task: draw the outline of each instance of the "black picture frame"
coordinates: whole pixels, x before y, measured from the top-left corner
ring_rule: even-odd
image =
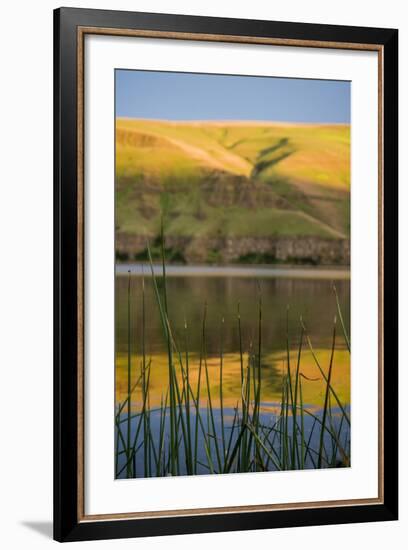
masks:
[[[67,8],[61,8],[54,11],[54,315],[54,536],[57,541],[68,541],[257,529],[298,526],[396,520],[398,516],[398,375],[397,371],[398,351],[398,234],[398,31],[394,29],[356,27],[159,14]],[[329,43],[360,44],[373,44],[381,47],[383,58],[382,97],[383,128],[382,137],[383,209],[383,320],[382,327],[384,367],[383,376],[383,494],[381,503],[277,510],[272,511],[238,512],[112,520],[80,521],[78,493],[79,489],[78,416],[78,388],[81,383],[78,374],[78,333],[77,303],[81,298],[77,275],[80,251],[78,245],[78,131],[78,31],[79,27],[95,27],[119,30],[131,29],[225,36],[254,37]]]

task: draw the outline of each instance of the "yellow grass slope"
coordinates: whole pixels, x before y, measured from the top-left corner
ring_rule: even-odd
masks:
[[[350,180],[350,125],[281,124],[240,122],[181,122],[117,119],[118,158],[118,171],[130,169],[133,160],[128,157],[125,162],[123,154],[129,145],[135,150],[135,169],[139,163],[147,170],[152,169],[152,160],[147,153],[152,153],[155,148],[172,150],[179,159],[180,165],[191,160],[203,165],[213,167],[249,177],[262,151],[269,147],[275,147],[278,152],[281,140],[286,140],[290,147],[290,154],[276,163],[275,172],[298,181],[302,181],[345,190],[349,190]],[[137,158],[143,154],[144,159]],[[283,143],[280,147],[283,153]]]
[[[328,238],[347,238],[349,234],[350,148],[350,127],[346,125],[318,125],[228,121],[206,122],[181,122],[119,118],[116,122],[116,218],[118,232],[155,236],[158,232],[160,213],[165,205],[170,223],[167,229],[169,235],[189,236],[198,232],[205,236],[234,236],[237,230],[241,235],[311,235]],[[267,225],[264,220],[265,208],[269,211]],[[268,204],[263,200],[267,194]]]

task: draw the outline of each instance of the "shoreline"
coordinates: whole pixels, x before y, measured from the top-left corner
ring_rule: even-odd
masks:
[[[166,265],[166,276],[171,277],[233,277],[248,278],[252,277],[263,278],[310,279],[350,280],[350,268],[346,267],[306,267],[275,265],[244,266],[230,265],[226,266],[192,265]],[[126,275],[130,272],[132,276],[151,275],[151,266],[147,263],[117,263],[115,266],[115,275],[121,276]],[[161,276],[162,272],[162,268],[161,264],[153,264],[153,271],[155,276]]]

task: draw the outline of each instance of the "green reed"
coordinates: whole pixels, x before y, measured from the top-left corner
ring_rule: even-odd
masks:
[[[127,307],[128,356],[127,365],[127,394],[125,400],[117,404],[115,416],[115,476],[128,478],[160,476],[191,475],[202,473],[222,473],[350,466],[350,419],[332,384],[336,338],[336,321],[334,321],[330,360],[326,373],[316,356],[304,321],[300,318],[300,334],[296,363],[291,365],[289,333],[289,309],[287,310],[286,359],[282,373],[281,403],[277,414],[262,414],[262,295],[259,289],[256,342],[249,342],[247,355],[244,351],[240,309],[238,303],[237,320],[240,366],[240,394],[237,398],[232,421],[225,422],[223,365],[224,361],[224,317],[221,321],[219,358],[218,393],[220,422],[217,421],[207,356],[207,305],[204,306],[200,330],[201,341],[197,380],[194,389],[191,381],[190,360],[188,345],[190,328],[185,320],[184,325],[183,350],[178,346],[169,317],[164,238],[162,228],[162,272],[160,278],[155,275],[150,247],[147,246],[152,283],[167,351],[168,381],[163,390],[159,407],[152,408],[150,402],[150,376],[154,367],[146,351],[145,276],[142,277],[140,363],[138,376],[134,375],[131,352],[135,349],[131,319],[132,302],[131,273],[128,280]],[[301,371],[302,353],[306,343],[325,384],[322,414],[311,412],[305,405],[303,399],[302,380],[308,379]],[[337,293],[334,287],[336,306],[347,347],[350,352],[350,341],[345,329]],[[132,397],[136,390],[140,391],[142,401],[139,412],[132,412]],[[203,380],[207,389],[203,394]],[[152,422],[157,425],[153,431]]]

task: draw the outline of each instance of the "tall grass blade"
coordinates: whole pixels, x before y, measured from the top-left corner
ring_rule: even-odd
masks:
[[[130,456],[131,424],[131,386],[132,388],[131,381],[131,273],[129,269],[128,274],[128,282],[127,305],[127,332],[128,340],[127,369],[127,393],[128,397],[127,412],[127,444],[126,449],[128,450],[127,461],[127,476],[128,478],[132,477],[132,469],[130,461]]]
[[[337,286],[333,285],[333,290],[335,295],[337,310],[341,325],[343,333],[344,338],[349,352],[351,352],[350,340],[346,329],[340,305],[340,303],[336,287]]]

